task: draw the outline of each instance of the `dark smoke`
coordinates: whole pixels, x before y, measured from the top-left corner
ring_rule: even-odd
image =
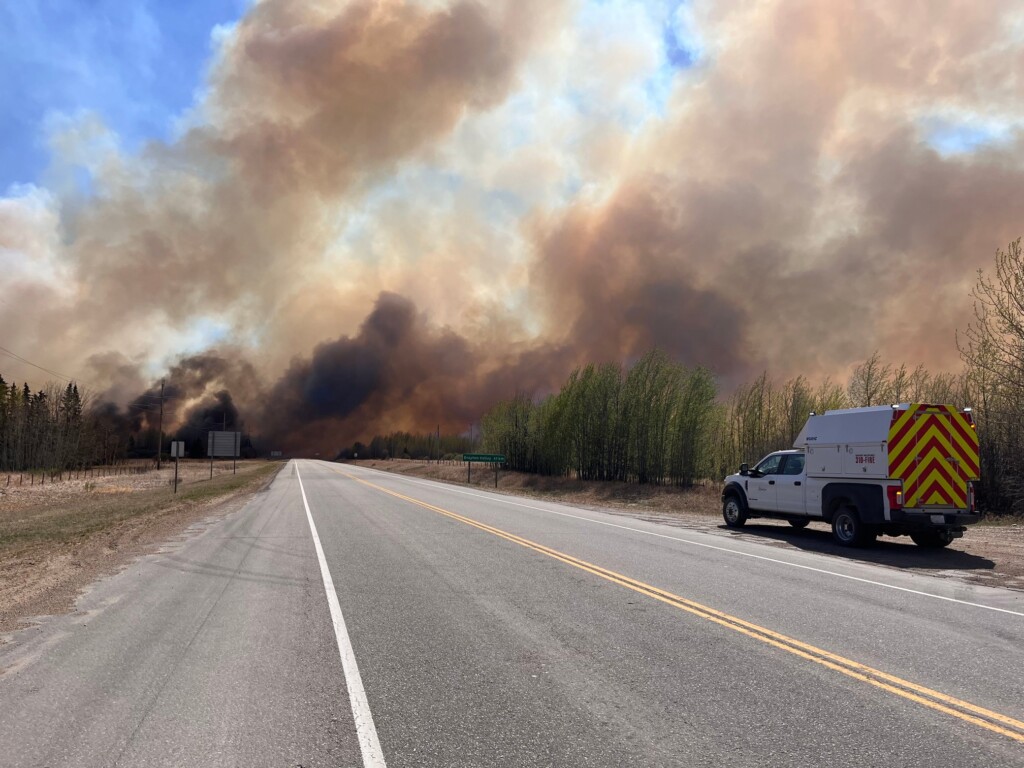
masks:
[[[174,439],[185,442],[188,454],[192,456],[201,456],[205,454],[207,434],[211,431],[222,430],[246,432],[246,424],[242,419],[230,393],[225,389],[205,398],[199,403],[189,409],[186,419],[175,431]]]
[[[461,425],[476,417],[480,399],[473,387],[480,356],[467,340],[447,330],[432,331],[410,300],[395,294],[382,293],[355,337],[346,336],[318,345],[309,359],[296,359],[268,394],[263,429],[269,439],[289,450],[312,440],[328,448],[338,446],[379,424],[396,426],[410,424],[423,430],[430,424]]]
[[[407,429],[427,432],[440,425],[445,432],[462,432],[498,399],[522,390],[543,394],[554,388],[571,367],[579,350],[540,346],[517,349],[474,344],[449,329],[434,328],[410,300],[393,293],[381,293],[357,334],[318,345],[309,357],[297,357],[276,382],[266,382],[238,350],[205,353],[183,359],[170,370],[165,388],[165,432],[189,443],[190,448],[211,429],[222,429],[226,414],[227,428],[245,430],[259,448],[293,453],[318,451],[325,456],[375,431]],[[124,414],[107,401],[99,406],[128,424],[133,433],[156,426],[154,404],[159,402],[159,383],[136,398]]]

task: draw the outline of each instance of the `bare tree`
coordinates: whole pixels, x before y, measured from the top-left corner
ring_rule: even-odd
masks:
[[[850,401],[855,406],[868,406],[892,403],[892,391],[891,380],[893,376],[893,371],[890,365],[882,363],[879,353],[875,351],[869,359],[854,368],[847,389]]]
[[[979,270],[976,284],[973,290],[975,319],[957,339],[958,348],[963,359],[971,368],[985,370],[1003,384],[1018,387],[1024,382],[1024,256],[1019,238],[1009,244],[1006,250],[997,250],[995,257],[995,279]]]
[[[991,508],[1021,511],[1024,507],[1024,438],[1020,426],[1024,417],[1024,252],[1019,238],[1002,250],[996,250],[993,276],[980,269],[973,292],[975,320],[957,338],[957,346],[969,372],[962,387],[974,401],[977,408],[975,416],[982,450],[981,500]]]

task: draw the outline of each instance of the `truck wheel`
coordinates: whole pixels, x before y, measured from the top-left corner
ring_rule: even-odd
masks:
[[[809,524],[809,520],[790,519],[788,522],[793,528],[800,529],[806,528]]]
[[[747,513],[746,506],[736,494],[730,494],[725,500],[723,506],[723,517],[726,524],[729,528],[739,528],[743,526],[747,520]]]
[[[945,530],[934,530],[911,534],[911,538],[917,546],[924,548],[937,549],[946,547],[955,539],[950,532]]]
[[[848,506],[844,506],[835,512],[832,522],[833,537],[840,545],[848,547],[862,547],[872,542],[877,534],[872,528],[861,521],[855,508]]]

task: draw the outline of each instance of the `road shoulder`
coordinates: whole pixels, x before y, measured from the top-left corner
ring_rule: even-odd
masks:
[[[264,463],[247,468],[237,475],[218,476],[208,483],[186,487],[175,497],[167,490],[149,489],[120,497],[86,498],[74,505],[63,502],[52,509],[17,510],[0,512],[0,633],[8,633],[31,626],[46,617],[70,612],[81,593],[97,580],[112,575],[141,556],[155,551],[203,522],[222,518],[242,508],[255,494],[269,486],[282,465]],[[0,641],[10,639],[10,635],[0,635]]]

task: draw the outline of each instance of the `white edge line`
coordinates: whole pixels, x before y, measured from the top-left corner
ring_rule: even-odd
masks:
[[[337,595],[305,493],[297,462],[295,469],[306,514],[320,567],[348,691],[364,768],[387,768],[375,726]]]
[[[801,564],[750,553],[670,535],[638,529],[632,527],[512,501],[495,494],[482,494],[464,490],[447,484],[410,478],[399,474],[368,467],[358,467],[416,484],[442,488],[465,495],[488,499],[515,506],[560,516],[576,519],[591,523],[630,531],[634,533],[666,539],[696,546],[774,563],[867,584],[917,595],[1021,617],[1024,617],[1024,612],[1010,610],[894,585]]]

